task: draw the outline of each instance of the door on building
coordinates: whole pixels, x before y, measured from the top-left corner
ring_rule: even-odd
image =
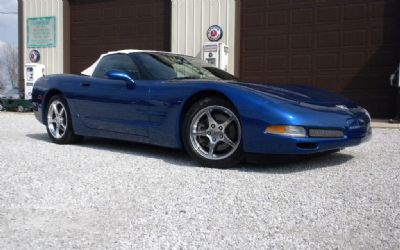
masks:
[[[389,85],[389,75],[395,68],[400,56],[398,44],[400,33],[398,28],[399,18],[396,12],[400,6],[400,1],[380,0],[349,1],[345,0],[329,1],[242,1],[241,16],[242,23],[240,33],[241,38],[240,65],[240,78],[247,81],[260,82],[305,84],[324,88],[344,95],[356,101],[367,108],[376,117],[390,116],[393,111],[394,103],[394,94]]]
[[[96,60],[99,55],[111,51],[126,49],[141,49],[170,51],[171,29],[171,1],[160,0],[70,0],[70,12],[71,50],[70,55],[71,73],[79,74]]]

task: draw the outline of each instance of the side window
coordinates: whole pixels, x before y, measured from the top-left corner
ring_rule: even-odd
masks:
[[[135,79],[138,80],[140,79],[140,75],[139,70],[137,66],[128,55],[122,54],[118,54],[114,55],[111,55],[103,57],[103,58],[99,63],[96,68],[92,76],[98,78],[106,78],[105,74],[109,71],[112,70],[119,70],[127,72]]]

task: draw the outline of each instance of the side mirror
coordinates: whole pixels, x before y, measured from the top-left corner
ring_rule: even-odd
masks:
[[[127,72],[118,70],[110,70],[105,74],[109,79],[118,80],[122,80],[126,82],[127,82],[127,88],[132,89],[135,87],[135,82],[134,80]]]

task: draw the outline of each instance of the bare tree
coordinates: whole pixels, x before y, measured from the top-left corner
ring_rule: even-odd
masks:
[[[3,89],[4,87],[4,83],[10,83],[15,89],[18,85],[18,50],[16,47],[9,44],[2,44],[4,45],[0,47],[1,51],[0,56],[0,72],[2,72],[3,76]]]
[[[0,78],[0,91],[4,90],[4,88],[5,88],[3,83],[2,82]]]
[[[3,64],[1,55],[1,51],[0,52],[0,92],[1,92],[6,89],[6,87],[4,83],[3,71],[2,67],[3,69]],[[0,49],[1,50],[1,46]]]

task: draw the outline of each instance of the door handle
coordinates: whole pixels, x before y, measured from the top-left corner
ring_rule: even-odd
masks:
[[[91,83],[85,82],[86,83],[81,83],[81,86],[84,87],[88,87],[92,84]]]

